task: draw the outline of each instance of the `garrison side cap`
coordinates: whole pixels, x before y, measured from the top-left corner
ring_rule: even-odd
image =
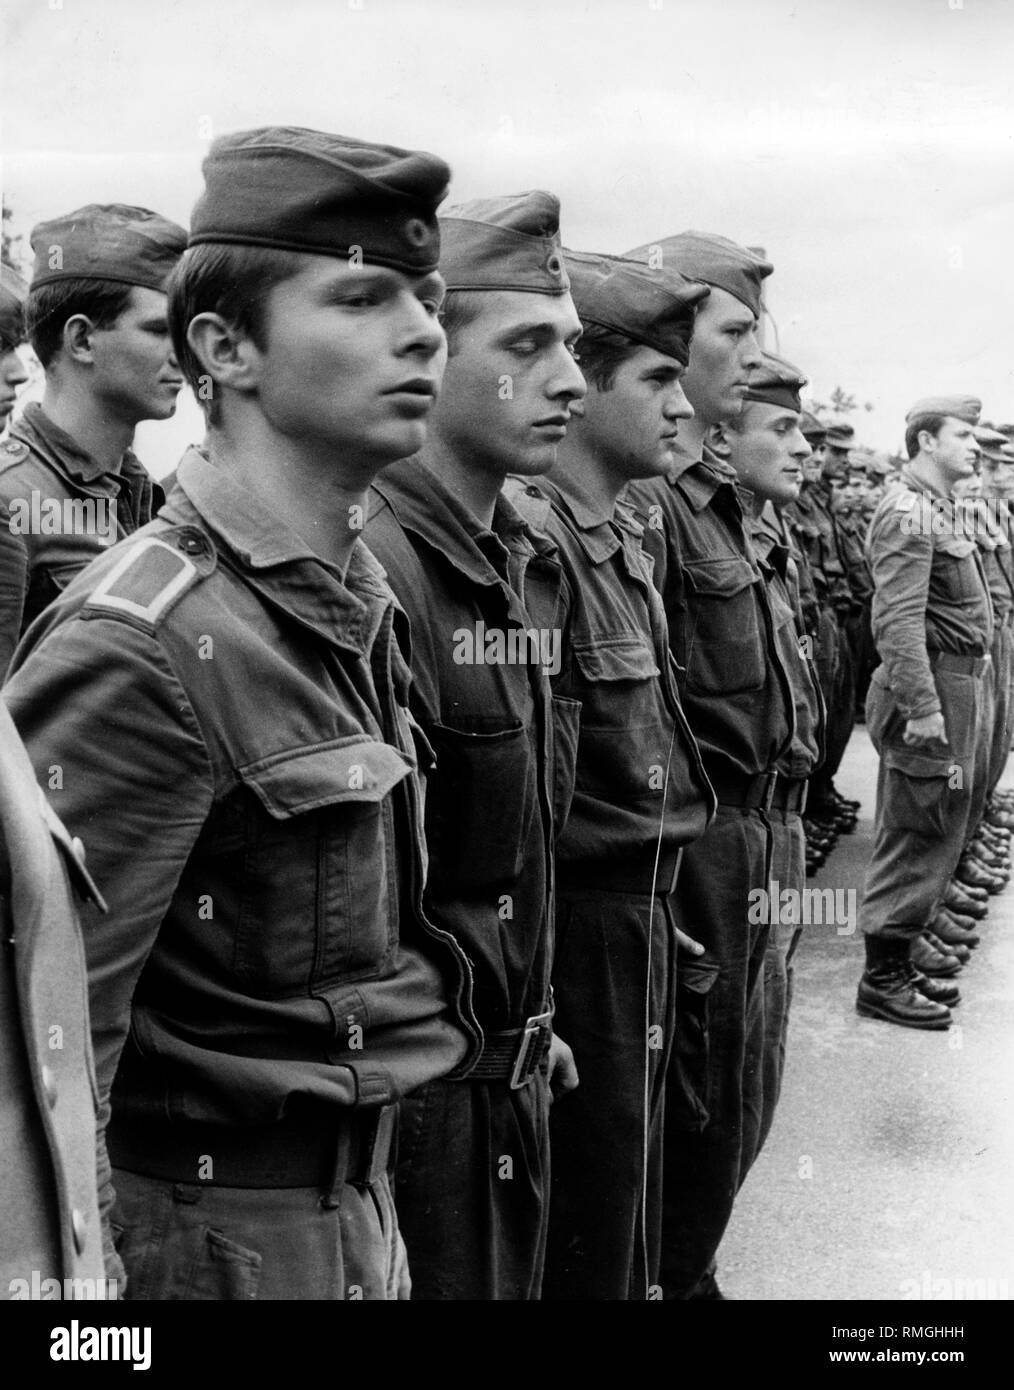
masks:
[[[759,366],[751,372],[745,397],[745,401],[768,404],[801,414],[802,408],[800,393],[807,383],[807,379],[800,369],[784,358],[774,353],[764,352]]]
[[[1009,442],[1007,436],[1001,431],[985,426],[974,426],[973,431],[973,436],[980,445],[986,445],[995,447],[1004,445]]]
[[[982,458],[997,464],[1009,464],[1014,461],[1014,450],[1007,435],[1000,430],[987,427],[978,426],[973,428],[973,435],[980,447]]]
[[[838,420],[828,421],[826,428],[826,446],[842,450],[849,450],[855,447],[856,439],[856,432],[854,427],[846,421]]]
[[[895,469],[890,457],[885,453],[871,449],[865,457],[865,470],[868,478],[879,479],[885,478]]]
[[[697,307],[711,293],[708,286],[690,281],[673,271],[650,269],[642,263],[606,255],[565,250],[564,255],[574,303],[582,323],[597,325],[687,364]]]
[[[123,204],[90,205],[33,227],[30,238],[35,258],[30,290],[69,279],[86,279],[133,285],[163,291],[168,277],[186,247],[186,231],[177,224],[148,209]]]
[[[652,264],[660,257],[660,264],[689,278],[726,291],[744,303],[756,317],[760,317],[763,280],[774,272],[773,265],[754,252],[721,235],[692,231],[662,238],[624,253],[627,257]]]
[[[556,196],[542,189],[469,202],[448,208],[440,218],[441,246],[440,270],[449,291],[502,290],[563,295],[570,287],[559,231],[560,202]]]
[[[979,398],[969,395],[955,395],[932,396],[919,399],[908,411],[905,418],[906,425],[910,425],[916,418],[933,415],[951,416],[962,420],[974,426],[978,424],[982,409],[982,403]]]
[[[229,244],[264,247],[351,260],[358,253],[365,262],[390,267],[411,275],[429,274],[439,267],[440,235],[435,210],[447,194],[451,168],[435,155],[305,128],[276,126],[229,133],[214,140],[202,165],[206,185],[194,208],[188,245]]]
[[[0,344],[5,351],[16,347],[25,340],[23,315],[23,308],[28,289],[27,283],[17,271],[3,261],[0,265]]]
[[[801,414],[799,429],[804,436],[811,444],[822,444],[826,438],[827,426],[817,418],[812,412],[804,410]]]

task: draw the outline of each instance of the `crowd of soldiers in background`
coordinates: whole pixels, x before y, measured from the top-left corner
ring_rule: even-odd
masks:
[[[827,419],[806,409],[799,426],[813,453],[804,463],[800,497],[783,511],[795,541],[804,625],[814,644],[814,657],[827,710],[825,762],[811,780],[805,825],[807,871],[810,876],[821,867],[840,836],[854,831],[861,802],[842,797],[834,784],[855,721],[863,721],[871,675],[879,660],[869,620],[874,589],[865,548],[869,524],[882,498],[900,483],[905,458],[860,444],[854,427],[847,419]],[[987,555],[996,550],[995,534],[1010,531],[1006,502],[1014,497],[1014,423],[995,428],[986,422],[974,429],[980,452],[980,475],[958,486],[957,493],[964,496],[969,529]],[[995,499],[992,511],[982,506],[979,497]],[[1003,603],[1003,585],[993,597]]]

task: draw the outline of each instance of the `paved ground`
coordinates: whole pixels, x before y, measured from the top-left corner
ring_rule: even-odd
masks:
[[[838,936],[834,926],[811,925],[800,943],[783,1095],[770,1139],[742,1192],[718,1260],[722,1288],[734,1299],[802,1299],[1011,1298],[1014,1289],[1014,879],[992,902],[981,945],[958,979],[963,995],[949,1032],[924,1032],[858,1017],[853,1001],[864,954],[859,934]],[[860,890],[870,844],[876,759],[864,727],[858,725],[836,783],[844,796],[863,799],[860,823],[852,837],[844,837],[811,886]]]

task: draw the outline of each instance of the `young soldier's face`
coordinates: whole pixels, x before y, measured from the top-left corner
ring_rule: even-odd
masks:
[[[848,475],[848,466],[850,451],[831,445],[826,445],[822,473],[826,480],[836,482],[844,482]]]
[[[692,419],[693,411],[680,382],[685,370],[677,360],[648,347],[640,347],[616,369],[610,386],[605,391],[590,383],[581,423],[576,427],[601,460],[609,463],[615,471],[630,480],[658,476],[672,467],[679,420]]]
[[[984,458],[981,465],[982,481],[982,491],[985,496],[1000,498],[1007,500],[1014,496],[1014,465],[995,462]]]
[[[394,269],[367,264],[357,267],[335,257],[306,255],[306,268],[272,288],[267,301],[263,351],[244,345],[254,358],[258,403],[273,429],[282,435],[380,466],[415,453],[425,441],[428,422],[441,385],[447,343],[437,317],[445,289],[440,275],[410,276]]]
[[[93,371],[92,386],[113,417],[123,422],[134,424],[147,419],[166,419],[173,415],[183,380],[171,343],[167,319],[167,299],[164,294],[146,287],[134,287],[127,307],[110,326],[92,330]]]
[[[698,419],[705,425],[716,425],[735,418],[742,410],[751,371],[760,365],[761,355],[756,330],[756,319],[748,307],[727,291],[713,286],[708,298],[701,303],[696,316],[689,363],[683,381],[684,389]]]
[[[758,496],[780,507],[798,497],[803,478],[803,464],[812,451],[799,429],[799,414],[779,406],[752,401],[727,433],[730,449],[729,460],[741,482]]]
[[[980,451],[970,424],[955,417],[945,417],[937,435],[928,450],[948,479],[953,483],[962,478],[970,478],[975,474]]]
[[[16,401],[16,388],[28,380],[28,375],[16,349],[6,347],[0,344],[0,431],[4,427]]]
[[[572,404],[586,395],[586,386],[573,353],[582,328],[569,294],[559,295],[505,291],[483,292],[478,315],[458,331],[447,367],[444,392],[434,416],[434,435],[460,458],[471,461],[477,469],[506,478],[508,472],[530,477],[547,472],[555,464],[558,447],[566,434]]]
[[[818,481],[821,476],[824,457],[824,443],[815,445],[811,444],[811,454],[803,463],[803,478],[805,482],[813,483]]]
[[[976,473],[958,479],[953,488],[953,495],[957,498],[969,499],[981,496],[982,492],[982,484],[981,479]]]

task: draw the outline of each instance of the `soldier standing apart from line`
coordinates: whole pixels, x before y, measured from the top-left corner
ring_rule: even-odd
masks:
[[[171,417],[183,380],[169,337],[165,281],[187,245],[184,229],[147,209],[116,204],[89,206],[35,227],[30,235],[36,261],[25,307],[27,336],[46,373],[42,404],[29,403],[0,448],[0,501],[11,513],[11,525],[0,527],[0,676],[6,670],[18,639],[32,621],[94,557],[150,521],[165,498],[131,450],[135,429],[141,421]]]
[[[187,452],[161,516],[78,575],[22,644],[5,694],[38,772],[72,833],[88,834],[89,863],[109,902],[109,916],[84,920],[99,1093],[100,1192],[110,1274],[126,1269],[132,1299],[385,1299],[407,1296],[408,1281],[388,1175],[396,1103],[408,1092],[474,1058],[480,1036],[468,1009],[468,964],[453,937],[424,917],[422,800],[408,701],[408,622],[361,537],[369,486],[379,468],[420,449],[434,397],[414,385],[440,376],[444,363],[437,212],[450,172],[438,157],[286,126],[218,138],[204,162],[206,187],[194,210],[189,247],[169,286],[174,347],[192,386],[211,384],[206,449]]]
[[[703,836],[685,849],[674,900],[678,927],[705,946],[705,955],[679,964],[676,1049],[667,1084],[661,1282],[665,1298],[719,1297],[713,1261],[758,1132],[767,1131],[766,1097],[773,1095],[770,1079],[746,1047],[763,987],[768,925],[751,920],[752,890],[765,888],[771,877],[772,833],[768,810],[784,811],[796,802],[798,787],[779,783],[777,765],[790,749],[794,717],[792,688],[779,651],[764,579],[750,540],[733,469],[704,446],[707,430],[739,415],[761,354],[756,335],[762,283],[773,267],[743,247],[715,235],[684,233],[641,248],[633,255],[709,284],[711,292],[697,316],[684,388],[696,415],[683,429],[667,476],[633,484],[628,493],[645,528],[645,548],[655,556],[654,580],[663,597],[682,700],[718,800],[717,816]]]
[[[770,1128],[781,1089],[792,986],[792,961],[802,929],[801,908],[806,871],[802,816],[806,805],[807,782],[824,754],[825,709],[812,656],[812,639],[804,632],[798,574],[782,509],[797,497],[810,447],[800,431],[801,391],[807,381],[798,368],[777,355],[765,353],[760,367],[752,374],[743,413],[713,431],[737,477],[751,538],[766,585],[779,651],[794,694],[795,716],[791,746],[777,762],[778,788],[784,788],[784,808],[767,810],[771,831],[771,868],[764,907],[770,926],[764,969],[764,990],[759,994],[746,1049],[757,1058],[746,1068],[760,1067],[765,1080],[762,1106],[745,1118],[741,1182],[760,1151]]]
[[[912,944],[933,926],[936,912],[964,847],[977,788],[988,775],[989,727],[986,680],[993,637],[992,605],[977,545],[955,518],[954,484],[975,474],[979,450],[972,431],[980,403],[960,396],[924,399],[908,413],[905,444],[909,459],[898,487],[883,498],[871,523],[867,545],[874,585],[873,632],[883,662],[874,672],[867,701],[867,727],[880,757],[873,847],[858,921],[865,935],[866,963],[855,1005],[861,1014],[912,1028],[948,1028],[952,1015],[911,961]]]
[[[579,350],[589,392],[560,448],[557,465],[545,480],[512,479],[508,489],[520,511],[558,544],[565,574],[559,625],[564,635],[563,665],[553,682],[556,699],[573,710],[578,742],[573,802],[558,845],[557,949],[553,975],[559,1028],[572,1044],[582,1083],[574,1095],[555,1104],[551,1118],[553,1177],[544,1299],[645,1299],[658,1279],[665,1073],[674,1039],[676,945],[679,939],[691,952],[700,948],[677,932],[671,898],[682,846],[701,834],[715,807],[698,748],[682,710],[672,668],[664,613],[641,544],[641,529],[620,497],[630,480],[658,475],[671,466],[677,431],[692,413],[681,386],[697,304],[707,296],[706,286],[614,258],[567,252],[572,291],[584,331]]]
[[[575,1084],[569,1048],[553,1034],[550,992],[553,933],[553,736],[548,664],[559,660],[559,634],[551,640],[561,576],[551,543],[533,536],[500,490],[509,470],[538,474],[553,465],[571,408],[586,392],[573,352],[581,327],[570,296],[560,247],[558,199],[540,191],[459,206],[441,217],[441,271],[449,291],[443,310],[450,358],[426,443],[420,454],[387,467],[372,490],[366,538],[410,618],[412,637],[412,709],[437,757],[425,788],[429,871],[424,904],[431,919],[458,939],[473,964],[475,1012],[483,1031],[483,1051],[465,1078],[433,1081],[402,1103],[396,1188],[399,1218],[413,1268],[413,1299],[534,1299],[540,1294],[549,1204],[549,1083],[565,1089]],[[562,788],[572,781],[572,759],[558,770]]]

